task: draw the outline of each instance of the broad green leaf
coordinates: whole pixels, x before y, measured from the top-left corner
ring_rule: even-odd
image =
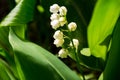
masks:
[[[0,47],[7,51],[8,53],[10,51],[11,47],[8,40],[8,34],[9,30],[8,27],[1,27],[0,30]]]
[[[120,58],[120,17],[113,32],[113,37],[111,46],[110,51],[107,62],[105,69],[103,73],[103,80],[116,80],[114,79],[120,80],[120,62],[119,64]]]
[[[104,70],[105,64],[105,63],[101,58],[97,58],[93,56],[88,57],[86,56],[82,56],[81,54],[80,59],[81,62],[79,63],[85,66],[90,69],[95,70],[100,72]]]
[[[14,75],[10,67],[5,61],[0,58],[0,80],[17,80],[17,79]]]
[[[10,80],[10,77],[8,76],[7,72],[6,72],[4,67],[6,67],[3,64],[2,65],[0,60],[0,80]],[[1,60],[1,59],[0,59]]]
[[[9,50],[10,46],[8,40],[8,31],[9,31],[7,27],[8,26],[14,26],[14,28],[16,32],[19,37],[24,38],[25,34],[25,27],[28,22],[32,20],[34,9],[35,4],[36,0],[21,0],[19,4],[17,5],[16,6],[5,18],[0,24],[0,46],[6,50],[7,51],[11,51]]]
[[[57,58],[49,52],[37,45],[36,45],[33,43],[20,40],[14,33],[11,29],[9,35],[9,40],[12,46],[14,51],[15,51],[15,60],[18,72],[21,80],[80,80],[80,78],[64,64]]]
[[[99,80],[103,80],[103,74],[102,72],[98,79]]]
[[[16,78],[18,78],[18,73],[15,71],[17,71],[15,67],[15,62],[14,61],[13,54],[10,53],[12,52],[7,51],[7,53],[4,49],[0,48],[0,62],[3,67],[4,65],[5,72],[6,70],[7,75],[9,75],[9,77],[14,78],[18,79]],[[0,79],[1,80],[7,80],[5,79]],[[12,80],[11,78],[10,80]],[[8,54],[8,52],[9,52],[9,53]],[[1,68],[0,67],[0,69],[1,69]],[[2,75],[2,72],[1,73]]]
[[[20,26],[25,24],[32,20],[35,7],[36,0],[22,0],[18,3],[20,4],[17,4],[15,8],[7,15],[5,19],[1,22],[0,27],[3,26]]]
[[[111,35],[112,32],[114,28],[114,26],[119,16],[120,12],[120,1],[118,0],[98,0],[98,1],[95,7],[92,18],[88,27],[88,42],[92,55],[97,56],[95,57],[100,57],[105,60],[106,56],[107,46],[109,45],[107,45],[109,42],[109,38],[106,42],[105,39],[110,35]]]

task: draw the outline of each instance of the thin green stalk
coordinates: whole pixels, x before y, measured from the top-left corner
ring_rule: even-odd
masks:
[[[83,78],[83,80],[85,80],[85,77],[82,70],[81,69],[79,61],[80,61],[78,55],[78,48],[77,51],[74,45],[72,38],[70,41],[72,42],[73,48],[75,55],[76,60],[78,69],[81,74]]]

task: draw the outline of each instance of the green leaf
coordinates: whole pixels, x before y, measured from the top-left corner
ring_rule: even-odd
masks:
[[[1,63],[1,61],[0,61],[0,80],[10,80],[10,77],[8,75],[4,67],[6,67]],[[0,59],[1,60],[1,59]]]
[[[103,73],[101,73],[98,79],[99,80],[103,80]]]
[[[120,62],[119,64],[120,58],[120,17],[119,20],[118,20],[115,28],[113,32],[113,37],[111,46],[110,51],[107,62],[103,75],[103,80],[114,80],[115,79],[120,80]]]
[[[100,57],[105,60],[106,56],[107,46],[108,46],[109,40],[105,41],[106,38],[110,35],[111,35],[112,32],[114,28],[114,26],[119,16],[120,12],[120,1],[118,0],[98,0],[98,1],[95,7],[92,18],[88,27],[88,42],[92,55],[97,56],[95,57]]]
[[[10,67],[5,61],[0,58],[0,80],[17,80],[17,79],[13,73]]]
[[[8,27],[1,27],[0,30],[0,47],[7,51],[8,52],[9,52],[11,48],[11,44],[10,46],[8,39],[8,34],[9,30]]]
[[[32,20],[33,16],[34,8],[36,0],[21,0],[19,4],[15,6],[15,7],[5,18],[0,24],[0,47],[1,47],[7,51],[8,52],[10,51],[11,47],[8,40],[8,36],[9,30],[7,26],[14,26],[14,28],[16,32],[19,37],[23,38],[25,37],[25,33],[26,25],[28,22]]]
[[[25,24],[32,20],[35,7],[36,0],[21,0],[17,6],[7,15],[5,19],[1,22],[0,27],[3,26],[20,26]]]
[[[33,43],[20,40],[14,33],[11,29],[9,35],[9,40],[12,46],[14,51],[15,51],[15,60],[18,72],[21,80],[39,80],[37,79],[42,80],[80,80],[80,78],[64,64],[57,58],[49,52],[37,45],[33,44]]]
[[[80,59],[81,62],[79,63],[85,66],[90,69],[95,70],[100,72],[104,70],[105,64],[105,63],[101,58],[97,58],[93,56],[88,57],[86,56],[82,56],[81,54]]]
[[[12,53],[8,51],[7,53],[4,49],[0,48],[0,62],[3,67],[4,65],[5,72],[6,70],[7,75],[9,75],[9,77],[14,78],[16,78],[14,80],[18,78],[18,73],[15,71],[17,71],[15,65],[14,58],[13,57],[13,53],[11,54]],[[7,80],[5,79],[0,79],[1,80]],[[3,73],[1,72],[1,74],[5,74]],[[0,69],[2,70],[1,67]],[[10,80],[12,80],[11,78]],[[8,54],[8,52],[9,52],[9,53]]]

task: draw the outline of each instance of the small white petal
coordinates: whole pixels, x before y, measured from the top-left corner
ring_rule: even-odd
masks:
[[[59,6],[58,4],[52,4],[54,5],[50,6],[50,12],[53,13],[57,13],[58,12],[60,7]]]
[[[68,29],[71,31],[75,31],[77,27],[76,23],[74,22],[72,22],[68,24]]]
[[[60,25],[59,20],[53,20],[52,22],[51,20],[51,25],[53,29],[56,29],[60,27]]]
[[[57,47],[62,47],[63,43],[64,43],[64,39],[56,39],[55,38],[54,43],[56,46]]]
[[[59,30],[57,30],[53,36],[54,39],[63,39],[63,32],[62,32]]]
[[[53,13],[50,18],[52,20],[58,20],[60,16],[59,14],[55,13]]]
[[[90,48],[83,48],[80,52],[82,53],[80,54],[87,56],[91,56]]]
[[[67,58],[68,52],[68,50],[66,49],[62,49],[58,52],[58,56],[62,58]]]
[[[64,26],[67,22],[65,17],[60,17],[59,20],[61,26]]]
[[[72,46],[72,48],[74,43],[74,46],[77,50],[79,44],[79,40],[77,39],[73,39],[73,45],[71,41],[70,43],[70,46]]]
[[[59,12],[61,16],[65,16],[67,14],[67,10],[65,6],[63,6],[59,8]]]

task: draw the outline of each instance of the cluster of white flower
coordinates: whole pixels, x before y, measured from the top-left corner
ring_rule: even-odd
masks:
[[[50,6],[50,11],[52,14],[50,18],[51,20],[51,24],[52,28],[56,30],[58,28],[61,26],[64,26],[67,22],[66,17],[67,11],[66,7],[62,6],[61,8],[58,4],[52,4],[54,5]]]
[[[51,25],[54,30],[56,30],[55,35],[54,33],[53,37],[55,40],[54,41],[54,45],[55,43],[56,47],[62,47],[62,49],[58,52],[58,56],[62,58],[67,58],[68,53],[70,53],[67,51],[69,50],[63,47],[65,40],[64,39],[66,35],[65,36],[63,32],[59,27],[63,28],[62,27],[66,24],[67,24],[67,18],[66,20],[67,10],[65,6],[61,6],[61,7],[57,4],[52,4],[54,5],[50,6],[50,11],[52,14],[50,18],[51,20]],[[78,25],[74,22],[72,22],[67,25],[65,26],[67,26],[67,30],[65,31],[71,32],[76,30],[77,26]],[[77,51],[79,43],[78,39],[72,39],[72,41],[70,41],[69,47],[75,47]]]
[[[55,40],[54,39],[54,44],[58,47],[62,47],[62,46],[64,42],[63,32],[62,32],[59,30],[57,30],[53,36],[53,37]]]

